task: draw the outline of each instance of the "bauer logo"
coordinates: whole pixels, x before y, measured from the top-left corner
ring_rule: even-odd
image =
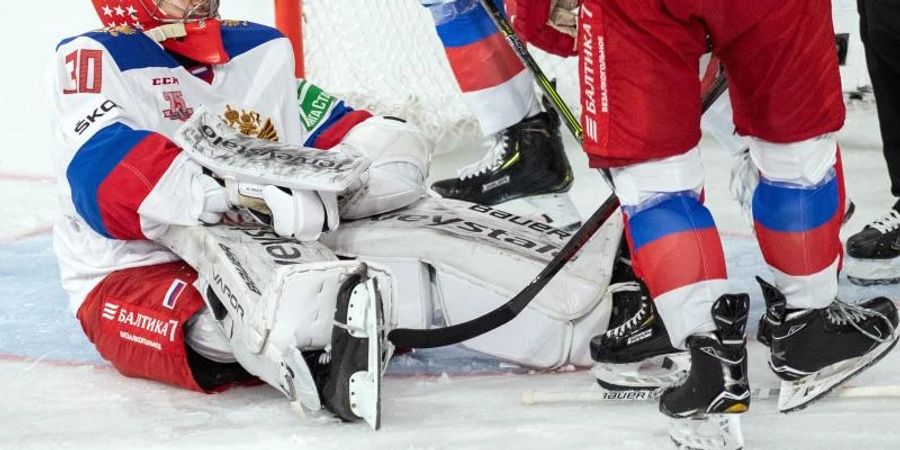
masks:
[[[298,86],[297,97],[300,108],[300,115],[301,121],[306,131],[311,131],[319,125],[327,115],[332,106],[335,102],[335,98],[331,96],[312,84],[302,80]]]
[[[627,339],[627,345],[631,345],[638,342],[642,341],[652,336],[652,329],[647,329],[637,334],[632,336]]]
[[[636,391],[632,390],[630,391],[603,391],[603,400],[620,401],[636,401],[649,400],[652,394],[648,391]]]
[[[175,279],[169,288],[163,300],[162,305],[169,310],[173,310],[175,307],[178,299],[181,294],[187,286],[187,283],[179,279]]]

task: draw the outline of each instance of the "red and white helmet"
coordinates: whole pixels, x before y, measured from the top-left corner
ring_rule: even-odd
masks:
[[[174,24],[184,26],[184,32],[161,41],[162,45],[168,50],[197,61],[209,64],[221,64],[230,60],[221,39],[221,26],[218,16],[219,0],[91,0],[103,25],[107,27],[130,26],[145,32]],[[166,9],[173,11],[180,11],[180,17],[167,14]]]

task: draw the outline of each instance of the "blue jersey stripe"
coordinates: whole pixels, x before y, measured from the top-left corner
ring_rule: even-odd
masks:
[[[818,186],[813,187],[791,186],[780,183],[774,183],[763,178],[760,182],[754,195],[752,208],[755,221],[769,230],[785,232],[805,232],[816,228],[826,223],[833,218],[839,207],[838,182],[837,177],[833,176],[830,180]]]
[[[499,31],[486,11],[480,5],[460,15],[448,22],[441,24],[436,27],[438,35],[446,48],[462,47],[479,41],[499,32]]]
[[[629,218],[629,230],[635,251],[647,244],[669,235],[685,231],[700,230],[715,227],[715,223],[709,211],[694,196],[685,194],[676,194],[654,206],[639,212]]]
[[[151,132],[147,131],[137,131],[123,124],[117,122],[107,126],[98,132],[80,148],[67,168],[67,177],[71,190],[73,202],[77,211],[93,230],[106,237],[111,238],[103,222],[97,193],[100,185],[129,152]]]
[[[329,115],[328,119],[321,124],[314,132],[310,134],[304,143],[304,146],[314,148],[317,140],[324,133],[343,117],[354,110],[346,105],[343,101],[339,101],[335,106]]]
[[[270,41],[284,37],[280,31],[274,28],[250,22],[238,22],[235,24],[223,24],[221,32],[224,46],[229,56],[232,58],[236,57]]]
[[[142,33],[138,32],[131,34],[119,33],[115,35],[105,31],[95,31],[61,41],[56,49],[80,37],[84,37],[94,40],[103,46],[118,66],[121,72],[138,69],[159,67],[172,68],[180,67],[180,64],[151,39]]]

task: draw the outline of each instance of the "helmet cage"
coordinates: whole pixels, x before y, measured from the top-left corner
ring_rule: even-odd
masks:
[[[198,2],[191,0],[188,7],[182,7],[174,3],[170,0],[138,0],[152,19],[162,23],[182,23],[199,22],[211,19],[218,18],[218,14],[219,0],[209,0]],[[162,8],[166,4],[182,11],[182,17],[178,18],[167,15]]]

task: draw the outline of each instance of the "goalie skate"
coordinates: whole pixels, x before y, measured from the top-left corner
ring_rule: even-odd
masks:
[[[391,349],[385,338],[382,307],[375,279],[366,276],[367,267],[363,264],[358,271],[349,277],[340,288],[335,315],[327,382],[322,393],[323,400],[328,409],[344,421],[365,420],[375,431],[381,427],[381,385],[384,363],[390,357]]]

